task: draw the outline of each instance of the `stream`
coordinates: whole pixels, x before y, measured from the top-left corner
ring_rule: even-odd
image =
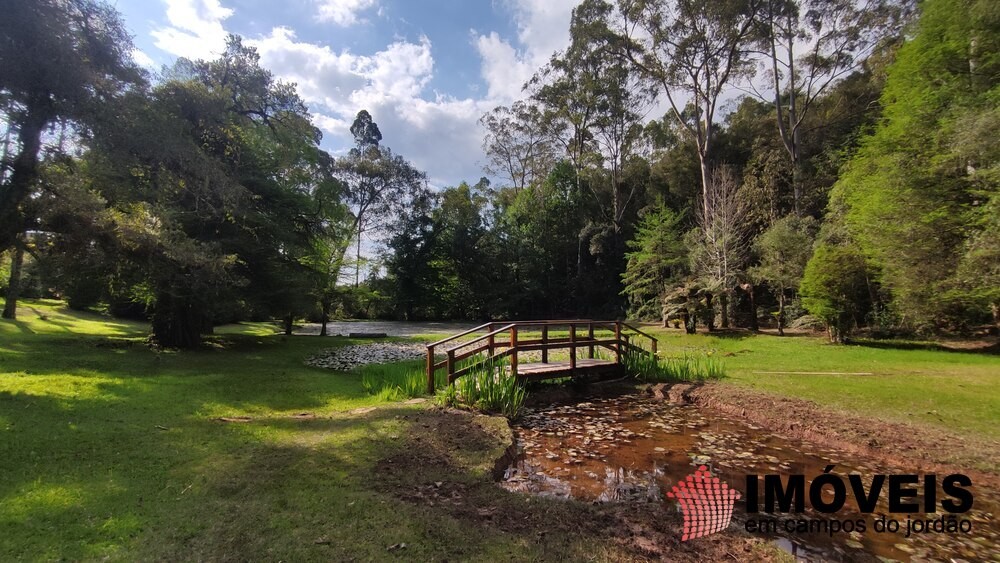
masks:
[[[831,464],[836,475],[860,474],[868,491],[873,475],[921,473],[915,468],[887,467],[839,451],[781,437],[744,422],[707,413],[692,405],[676,406],[639,393],[527,408],[514,426],[520,453],[508,469],[500,486],[512,491],[593,502],[662,503],[676,511],[675,501],[665,498],[665,492],[700,466],[707,465],[717,477],[742,493],[730,528],[743,527],[749,518],[865,520],[865,532],[786,533],[783,529],[766,536],[800,560],[844,561],[875,559],[883,561],[938,560],[1000,561],[1000,501],[995,492],[973,484],[974,504],[972,510],[956,516],[971,525],[969,533],[928,532],[906,536],[907,519],[939,519],[943,514],[889,514],[886,486],[873,514],[862,514],[849,491],[845,507],[830,516],[812,510],[808,500],[809,482]],[[806,512],[799,514],[746,514],[746,478],[748,474],[806,475]],[[875,532],[873,526],[883,515],[902,523],[899,532]],[[937,500],[951,498],[938,490]],[[824,489],[825,498],[833,496],[828,487]]]

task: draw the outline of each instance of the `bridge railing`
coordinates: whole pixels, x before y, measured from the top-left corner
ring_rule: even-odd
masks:
[[[614,364],[621,365],[623,354],[628,350],[656,354],[658,341],[655,337],[623,321],[601,321],[586,319],[547,320],[486,323],[427,345],[426,368],[428,394],[434,394],[437,373],[444,369],[449,384],[482,365],[509,357],[511,375],[518,377],[518,356],[519,352],[540,351],[542,364],[549,364],[549,352],[553,350],[569,350],[568,372],[573,375],[577,366],[577,349],[585,348],[589,359],[595,359],[597,348],[604,348],[614,353]],[[551,329],[567,329],[567,336],[550,336]],[[471,358],[477,359],[464,366],[460,363]],[[614,337],[606,337],[598,332],[612,333]],[[438,356],[445,356],[439,361]]]

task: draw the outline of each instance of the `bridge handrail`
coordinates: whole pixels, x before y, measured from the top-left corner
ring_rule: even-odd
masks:
[[[427,353],[426,368],[428,393],[434,394],[436,372],[442,368],[447,368],[449,384],[468,371],[470,367],[456,369],[458,362],[488,349],[487,357],[482,362],[511,356],[511,372],[517,377],[517,353],[521,351],[542,350],[542,363],[547,363],[548,350],[567,348],[571,351],[569,364],[571,374],[576,368],[576,349],[581,348],[590,348],[590,358],[594,357],[594,346],[606,347],[615,353],[615,364],[622,364],[622,349],[649,352],[656,356],[658,339],[634,326],[623,321],[598,321],[590,319],[560,319],[556,320],[541,320],[497,322],[486,323],[426,345]],[[460,342],[446,349],[447,359],[441,362],[435,362],[435,349],[462,337],[485,330],[489,331],[470,340]],[[518,327],[531,328],[541,328],[541,339],[518,340]],[[651,350],[647,351],[640,346],[629,341],[629,335],[623,334],[625,329],[649,339]],[[568,338],[548,339],[548,328],[566,326],[570,328]],[[595,338],[594,328],[614,331],[614,340]],[[489,342],[464,353],[456,354],[461,348],[468,348],[485,340]],[[577,330],[582,328],[586,325],[587,335],[578,341]],[[496,341],[495,337],[506,333],[510,335],[508,341]]]

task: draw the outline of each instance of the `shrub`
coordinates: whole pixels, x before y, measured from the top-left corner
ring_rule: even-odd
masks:
[[[807,264],[804,277],[800,287],[803,307],[813,315],[823,320],[826,325],[831,341],[842,342],[871,308],[869,281],[872,276],[863,256],[854,248],[844,245],[833,245],[824,243],[818,246],[814,254]]]

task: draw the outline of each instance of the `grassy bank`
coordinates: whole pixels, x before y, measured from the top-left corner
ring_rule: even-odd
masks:
[[[668,355],[699,354],[722,358],[727,374],[725,382],[752,387],[763,391],[806,399],[864,417],[874,417],[890,421],[916,423],[940,428],[966,436],[1000,441],[1000,355],[946,350],[933,343],[903,343],[877,342],[849,345],[830,345],[823,336],[801,335],[787,336],[740,334],[720,336],[703,334],[689,335],[675,329],[653,329],[660,340],[660,350]]]

